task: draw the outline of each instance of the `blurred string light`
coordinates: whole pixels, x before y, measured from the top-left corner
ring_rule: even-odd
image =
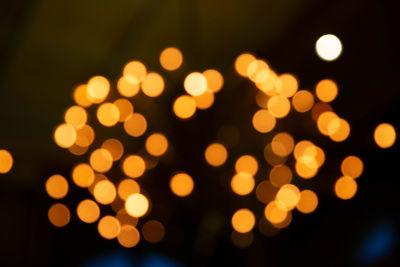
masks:
[[[333,61],[335,60],[341,55],[342,51],[342,44],[340,40],[337,36],[331,34],[327,34],[322,36],[317,40],[315,47],[317,54],[322,60],[327,61]]]
[[[0,174],[4,174],[9,172],[11,169],[13,165],[13,158],[10,152],[4,149],[0,149]]]
[[[151,132],[147,118],[136,111],[130,98],[142,92],[146,96],[152,98],[160,97],[165,89],[165,81],[161,75],[148,69],[142,62],[134,60],[126,64],[116,85],[120,97],[113,101],[108,100],[112,86],[104,76],[96,76],[74,89],[73,97],[76,104],[65,111],[64,122],[55,128],[53,136],[56,144],[75,155],[88,154],[87,162],[80,162],[72,168],[71,181],[58,173],[47,178],[45,187],[49,196],[57,200],[65,198],[69,191],[71,182],[80,188],[86,188],[92,197],[81,200],[77,206],[70,209],[62,203],[53,203],[48,212],[49,221],[58,228],[67,225],[71,218],[71,213],[85,223],[96,224],[99,235],[106,239],[116,239],[123,247],[134,247],[143,239],[150,243],[160,242],[166,234],[166,229],[160,221],[147,219],[152,205],[150,195],[142,190],[140,179],[148,170],[156,166],[159,158],[166,154],[169,148],[169,138],[162,132]],[[249,118],[250,124],[257,133],[271,137],[263,145],[264,161],[251,154],[244,154],[235,160],[230,186],[233,193],[241,198],[254,193],[258,201],[262,203],[264,212],[260,217],[248,208],[242,208],[232,213],[231,222],[233,230],[231,237],[233,243],[239,247],[248,247],[254,239],[253,231],[257,224],[261,233],[269,236],[290,225],[295,211],[308,214],[316,210],[319,202],[317,193],[307,188],[301,189],[295,184],[302,179],[313,179],[326,161],[325,151],[311,140],[299,140],[287,131],[275,132],[280,120],[290,115],[292,110],[301,113],[309,113],[319,132],[334,142],[344,142],[350,135],[351,127],[348,121],[336,114],[330,103],[337,97],[339,91],[337,83],[330,79],[321,80],[316,84],[314,92],[301,88],[297,77],[289,73],[278,74],[267,62],[248,53],[238,56],[233,66],[239,75],[248,79],[258,90],[254,99],[259,108]],[[192,118],[198,110],[209,109],[214,103],[216,94],[223,88],[224,79],[221,73],[213,68],[200,72],[190,72],[183,80],[184,91],[173,100],[171,106],[174,115],[179,119],[186,120]],[[339,199],[353,198],[357,191],[356,179],[362,175],[364,168],[362,160],[353,154],[343,159],[340,168],[341,175],[333,185],[333,191]],[[91,147],[100,130],[88,124],[92,121],[86,109],[94,105],[96,111],[95,118],[99,124],[105,127],[120,127],[129,136],[135,138],[144,136],[143,151],[128,152],[121,141],[115,138],[102,139],[99,147]],[[235,127],[224,127],[217,135],[231,138],[225,144],[212,142],[203,150],[204,162],[215,168],[225,165],[229,156],[229,148],[239,140],[239,134]],[[181,198],[189,197],[195,189],[195,180],[189,173],[174,170],[170,177],[169,188],[174,195]],[[179,49],[170,47],[162,51],[159,60],[162,67],[168,71],[176,71],[183,63],[183,56]],[[386,148],[393,145],[396,135],[394,128],[387,124],[380,124],[375,131],[374,138],[379,147]],[[333,61],[333,52],[328,50],[335,46],[335,41],[330,37],[317,41],[317,52]],[[0,172],[6,172],[12,167],[12,158],[6,150],[0,150]],[[260,181],[254,178],[265,163],[269,165],[267,178]],[[120,179],[107,177],[118,163],[120,167]],[[111,205],[114,214],[103,214],[103,206]]]

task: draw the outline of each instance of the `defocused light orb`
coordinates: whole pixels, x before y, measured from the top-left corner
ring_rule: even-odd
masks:
[[[72,172],[72,178],[75,184],[79,186],[80,187],[88,187],[94,182],[95,174],[93,170],[89,165],[85,163],[81,163],[74,167],[74,168]]]
[[[180,197],[185,197],[189,195],[190,195],[193,190],[194,186],[194,183],[192,177],[185,173],[177,173],[171,178],[170,183],[170,188],[172,192],[176,195]]]
[[[193,72],[186,76],[185,80],[184,81],[184,87],[185,89],[188,94],[194,96],[198,96],[202,94],[206,91],[207,87],[207,80],[204,75],[198,72]]]
[[[143,159],[143,158],[138,155],[131,155],[127,157],[123,161],[122,165],[122,169],[125,174],[126,175],[132,178],[137,178],[143,175],[146,169],[146,165],[144,160]]]
[[[265,61],[261,60],[254,60],[248,65],[247,70],[247,75],[249,79],[255,83],[260,83],[264,82],[268,78],[270,71],[270,69],[268,65]]]
[[[65,113],[65,114],[64,118],[66,123],[73,126],[77,129],[81,128],[82,127],[86,124],[87,120],[87,113],[85,109],[79,106],[71,106]]]
[[[329,111],[325,111],[327,112],[323,112],[318,118],[317,122],[317,126],[320,132],[324,135],[329,136],[329,126],[331,122],[339,118],[336,113]],[[339,128],[340,124],[336,127]],[[331,131],[332,133],[332,128]]]
[[[60,124],[55,130],[54,135],[54,139],[57,145],[62,148],[68,148],[72,146],[75,142],[77,137],[77,134],[75,129],[72,125],[66,124]]]
[[[134,217],[141,217],[147,213],[149,206],[149,202],[147,198],[143,195],[139,193],[134,193],[128,197],[125,203],[125,208],[128,214]]]
[[[356,194],[357,190],[357,185],[356,181],[352,178],[348,176],[343,176],[337,180],[335,184],[334,189],[336,196],[344,200],[350,199]]]
[[[256,159],[253,156],[249,155],[244,155],[237,159],[237,160],[235,164],[235,169],[237,173],[242,173],[240,172],[247,173],[252,176],[256,174],[258,170],[258,163]]]
[[[395,128],[391,125],[387,123],[382,123],[377,126],[374,132],[374,139],[377,145],[381,148],[387,148],[391,147],[394,143],[396,139],[396,133]]]
[[[174,101],[173,106],[173,110],[176,116],[182,119],[187,119],[193,116],[196,110],[196,102],[194,98],[188,95],[183,95],[181,96],[180,96]]]
[[[113,158],[110,152],[104,148],[100,148],[95,150],[91,153],[89,160],[90,164],[95,171],[103,173],[108,171],[111,169],[113,162]]]
[[[131,225],[122,225],[121,230],[117,237],[117,239],[120,245],[126,248],[130,248],[134,247],[139,243],[140,239],[140,234],[136,227],[135,227]]]
[[[277,165],[272,168],[269,175],[270,181],[274,186],[279,188],[280,187],[286,184],[289,184],[292,180],[293,175],[291,170],[288,166],[284,165]]]
[[[127,63],[124,68],[123,70],[123,74],[125,78],[128,82],[133,84],[137,84],[143,81],[147,73],[147,69],[144,64],[139,61],[132,61],[128,63]]]
[[[168,47],[161,52],[159,60],[162,67],[168,71],[172,71],[178,69],[182,64],[183,60],[183,56],[180,50],[174,47]]]
[[[119,122],[124,122],[133,112],[134,111],[132,103],[128,100],[123,98],[120,98],[113,102],[114,105],[118,108],[119,112]]]
[[[335,82],[329,79],[326,79],[319,81],[316,87],[315,92],[319,100],[321,100],[323,102],[329,102],[333,101],[336,97],[338,93],[338,87]]]
[[[231,238],[232,242],[236,247],[241,248],[245,248],[249,247],[252,243],[254,239],[254,234],[252,231],[245,233],[240,233],[236,231],[232,231]]]
[[[84,125],[84,126],[76,131],[76,137],[75,144],[81,147],[86,147],[86,148],[92,144],[95,138],[95,133],[93,129],[93,128],[88,125]]]
[[[286,207],[278,202],[276,201],[271,201],[266,207],[264,211],[264,214],[268,221],[269,221],[274,224],[276,224],[280,223],[284,221],[288,215],[288,211]]]
[[[160,95],[161,95],[164,90],[165,83],[161,75],[157,73],[153,72],[149,72],[146,76],[142,82],[141,87],[144,94],[150,97],[156,97]]]
[[[273,95],[268,101],[268,109],[271,114],[275,117],[278,118],[282,118],[288,115],[288,114],[290,110],[290,102],[285,96],[281,95]]]
[[[300,192],[296,185],[290,184],[284,184],[279,190],[276,196],[276,200],[283,204],[286,208],[290,210],[294,208],[296,206],[300,199]]]
[[[117,237],[120,233],[121,229],[121,226],[119,222],[115,217],[108,215],[100,219],[99,223],[98,224],[98,231],[101,236],[106,239],[113,239]]]
[[[310,190],[304,190],[300,192],[300,199],[296,206],[297,209],[301,212],[307,214],[312,212],[317,208],[318,204],[318,198],[316,194],[312,191]]]
[[[89,98],[95,103],[100,103],[104,101],[108,95],[110,90],[110,84],[108,80],[105,77],[101,76],[95,76],[88,81],[87,88],[87,93]]]
[[[364,166],[362,160],[356,156],[348,156],[342,161],[341,166],[341,171],[344,176],[349,176],[353,178],[357,178],[362,174]]]
[[[255,223],[255,217],[252,211],[251,211],[247,209],[240,209],[233,214],[231,221],[232,226],[237,232],[242,233],[247,233],[251,231],[254,227]]]
[[[339,38],[334,35],[330,34],[327,34],[322,36],[317,40],[315,48],[316,48],[317,55],[322,59],[326,61],[333,61],[335,60],[341,55],[342,51],[342,44]]]
[[[100,209],[98,205],[94,201],[89,199],[86,199],[81,201],[78,205],[77,210],[77,214],[80,220],[81,220],[86,223],[93,223],[99,219],[100,215]]]
[[[318,119],[321,114],[327,111],[329,111],[333,112],[333,109],[331,105],[327,103],[319,102],[317,103],[316,103],[312,109],[311,114],[314,121],[317,122]]]
[[[275,135],[272,140],[271,145],[272,151],[277,155],[281,157],[285,157],[292,153],[294,146],[294,139],[289,133],[283,132]]]
[[[118,161],[122,156],[124,152],[124,148],[121,142],[120,141],[116,139],[111,138],[106,140],[105,140],[102,145],[101,148],[106,150],[111,154],[113,162],[114,161]]]
[[[287,98],[291,97],[297,92],[298,88],[298,82],[296,78],[291,74],[285,73],[287,74],[284,74],[280,75],[276,81],[276,88],[278,93],[286,97]]]
[[[306,112],[310,110],[313,107],[314,103],[314,96],[309,91],[305,90],[301,90],[297,92],[296,93],[292,99],[292,104],[295,110],[299,112]]]
[[[328,134],[331,139],[336,142],[341,142],[347,139],[350,133],[350,124],[345,120],[341,118],[336,118],[331,121],[328,126]]]
[[[47,192],[49,196],[55,199],[59,199],[63,198],[67,195],[69,188],[69,186],[67,180],[61,175],[56,174],[51,176],[47,179],[45,186]]]
[[[88,107],[92,105],[92,102],[88,96],[87,87],[86,83],[81,85],[77,86],[74,91],[73,96],[75,103],[83,107]]]
[[[131,83],[132,80],[128,81],[128,79],[124,76],[122,76],[118,81],[117,85],[117,89],[120,94],[121,95],[125,97],[132,97],[138,94],[140,90],[140,83],[134,83],[136,82]]]
[[[13,159],[12,155],[6,150],[2,149],[0,151],[0,173],[3,174],[4,174],[10,171],[13,165]]]
[[[241,172],[242,173],[235,174],[231,181],[231,185],[232,191],[238,195],[242,196],[250,194],[253,190],[255,185],[255,182],[254,177],[247,173]]]
[[[242,77],[247,77],[247,71],[249,64],[255,60],[257,59],[252,55],[247,53],[244,53],[237,57],[237,58],[235,61],[235,68],[239,75],[244,76]]]
[[[138,113],[135,113],[128,117],[124,123],[124,129],[128,135],[135,137],[138,137],[144,134],[147,128],[147,123],[146,118],[142,115]]]
[[[224,80],[222,74],[218,71],[214,69],[209,69],[205,71],[204,70],[203,74],[207,81],[207,88],[211,90],[211,91],[215,93],[220,91],[222,89],[224,82]]]
[[[68,207],[63,204],[59,203],[55,203],[49,208],[48,213],[48,218],[51,223],[55,226],[57,227],[61,227],[65,226],[69,223],[71,215],[69,210]]]
[[[103,125],[107,127],[109,127],[113,126],[119,121],[120,117],[120,113],[118,108],[115,104],[111,103],[103,103],[98,107],[97,114],[98,121]]]
[[[208,164],[215,167],[223,165],[227,159],[228,155],[228,153],[226,149],[222,144],[218,143],[212,143],[206,148],[205,153],[205,158]]]
[[[97,182],[94,188],[94,196],[97,202],[104,205],[110,204],[115,200],[116,196],[116,189],[113,183],[108,180],[104,180]]]
[[[261,133],[265,133],[269,132],[273,130],[276,124],[276,120],[274,116],[272,116],[270,112],[266,109],[260,109],[253,115],[252,122],[253,126],[255,130]]]
[[[136,227],[138,223],[139,219],[135,217],[133,217],[127,213],[125,207],[124,207],[120,209],[119,209],[116,216],[121,225],[129,225],[134,226]]]
[[[125,179],[121,181],[118,186],[118,193],[119,197],[123,200],[125,200],[131,195],[135,193],[140,193],[140,188],[139,184],[135,181],[131,179]]]
[[[167,151],[168,147],[168,141],[166,137],[163,134],[159,133],[154,133],[147,138],[145,143],[145,147],[148,153],[153,156],[160,156],[164,154]]]
[[[164,238],[165,234],[165,229],[163,225],[158,221],[154,220],[150,220],[145,223],[144,224],[142,228],[142,234],[144,238],[144,239],[150,243],[157,243],[159,242]]]
[[[270,181],[266,180],[264,180],[257,185],[256,190],[256,196],[259,202],[266,204],[275,199],[275,196],[278,190]]]
[[[202,109],[206,109],[210,108],[213,104],[215,99],[214,92],[209,89],[207,89],[204,93],[198,96],[195,96],[193,97],[196,103],[197,108]]]

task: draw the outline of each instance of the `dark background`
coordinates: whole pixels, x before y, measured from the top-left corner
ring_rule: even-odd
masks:
[[[93,263],[97,258],[106,266],[121,266],[113,258],[144,267],[147,258],[163,257],[183,265],[234,266],[291,266],[295,265],[338,266],[370,265],[375,266],[399,266],[399,170],[398,143],[386,150],[379,149],[373,142],[373,131],[380,122],[390,122],[397,130],[400,123],[399,100],[399,9],[395,1],[320,1],[316,0],[246,1],[242,0],[94,1],[16,1],[1,1],[0,16],[0,147],[11,151],[15,161],[12,171],[0,177],[0,266],[70,266]],[[86,81],[93,75],[104,75],[112,81],[117,80],[125,63],[133,59],[142,60],[149,69],[162,73],[166,80],[166,91],[159,100],[151,101],[140,95],[133,100],[136,109],[149,117],[151,130],[165,132],[171,143],[171,149],[156,169],[149,171],[140,181],[153,203],[152,212],[148,217],[160,220],[166,227],[166,237],[160,244],[152,245],[143,241],[133,249],[122,249],[116,241],[103,240],[97,233],[96,225],[88,225],[79,221],[74,212],[78,201],[91,196],[86,191],[73,186],[64,202],[71,209],[72,219],[68,226],[58,230],[47,221],[47,209],[54,201],[47,196],[43,186],[47,178],[54,173],[68,174],[75,163],[87,160],[87,155],[76,157],[57,147],[52,139],[52,130],[61,122],[66,108],[73,104],[72,91],[75,86]],[[253,244],[247,249],[237,249],[230,242],[230,217],[235,210],[244,207],[252,209],[259,219],[264,209],[253,194],[241,198],[233,195],[228,187],[235,159],[242,154],[255,154],[263,164],[256,178],[258,182],[268,177],[267,166],[262,157],[263,146],[273,137],[256,134],[251,127],[251,116],[257,108],[254,98],[256,89],[234,72],[233,61],[242,52],[251,52],[269,62],[278,73],[291,72],[299,78],[301,88],[310,89],[322,78],[331,78],[338,81],[340,92],[333,105],[336,112],[350,122],[353,131],[347,141],[337,144],[320,135],[308,115],[292,115],[280,122],[277,131],[288,131],[298,140],[309,138],[326,150],[327,161],[317,177],[305,182],[296,177],[294,181],[300,188],[311,188],[317,192],[320,202],[317,210],[309,216],[294,212],[292,224],[274,237],[265,237],[255,227]],[[215,68],[224,73],[225,85],[211,109],[197,113],[193,119],[183,123],[172,115],[171,106],[173,98],[183,92],[182,81],[187,72]],[[340,161],[349,154],[359,155],[365,163],[365,172],[358,180],[359,190],[353,199],[346,201],[335,198],[331,187],[340,174]],[[230,149],[228,162],[221,169],[207,167],[202,154],[207,143],[218,140],[218,130],[225,125],[234,125],[240,134],[239,143]],[[344,47],[342,56],[335,62],[324,62],[317,57],[314,50],[315,41],[325,33],[333,33],[341,39]],[[192,175],[196,184],[193,194],[186,199],[178,199],[171,194],[168,187],[169,176],[176,170],[184,170]],[[167,46],[177,46],[184,53],[184,65],[177,72],[165,73],[158,64],[159,53]],[[130,154],[142,148],[144,138],[130,139],[117,129],[106,129],[96,126],[99,132],[96,145],[110,135],[121,138]],[[111,265],[107,265],[103,257],[111,257]],[[112,210],[103,206],[102,215]]]

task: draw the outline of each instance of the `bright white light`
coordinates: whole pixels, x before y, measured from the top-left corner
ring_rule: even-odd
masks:
[[[342,44],[338,37],[335,37],[337,36],[331,34],[327,34],[322,36],[317,40],[315,48],[316,48],[317,55],[322,59],[326,61],[333,61],[337,59],[340,55],[342,51]]]

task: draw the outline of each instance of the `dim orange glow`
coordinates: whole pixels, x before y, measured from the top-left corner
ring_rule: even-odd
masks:
[[[95,133],[93,129],[88,125],[84,125],[84,126],[76,131],[76,137],[75,144],[81,147],[86,147],[90,146],[93,142],[95,137]]]
[[[82,127],[86,124],[87,120],[87,113],[85,109],[79,106],[71,106],[65,113],[65,114],[64,118],[66,123],[70,125],[71,125],[77,129],[81,128]]]
[[[213,104],[215,99],[214,94],[210,89],[207,89],[204,93],[198,96],[195,96],[193,97],[196,103],[197,108],[202,109],[206,109],[210,108]]]
[[[269,221],[273,224],[277,224],[281,223],[285,220],[288,215],[288,211],[284,205],[277,201],[271,201],[266,207],[264,211],[264,214],[268,221]]]
[[[131,195],[135,193],[140,193],[140,188],[139,184],[135,181],[131,179],[125,179],[121,181],[118,186],[118,193],[119,197],[123,200],[125,200]]]
[[[173,110],[176,116],[182,119],[187,119],[193,116],[196,110],[196,102],[194,98],[188,95],[181,95],[174,101],[173,106]]]
[[[348,176],[353,178],[357,178],[362,174],[364,167],[363,163],[361,159],[355,156],[348,156],[342,161],[341,166],[341,171],[344,176]]]
[[[51,223],[55,226],[58,227],[62,227],[66,226],[69,222],[71,216],[68,207],[63,204],[59,203],[55,203],[49,208],[48,213],[48,218],[50,222]]]
[[[186,91],[189,95],[196,96],[198,96],[202,94],[206,91],[207,87],[207,81],[206,77],[202,74],[198,72],[193,72],[186,76],[185,80],[184,81],[184,87]]]
[[[112,139],[106,139],[108,140],[104,141],[101,147],[102,148],[106,150],[111,154],[113,162],[114,161],[118,161],[122,156],[124,152],[124,149],[122,144],[119,140],[111,138]]]
[[[325,103],[321,102],[317,102],[312,109],[311,113],[312,115],[313,120],[316,122],[321,114],[328,111],[333,111],[333,109],[330,104]]]
[[[100,215],[100,209],[98,205],[94,201],[89,199],[86,199],[81,201],[78,205],[77,210],[77,214],[80,220],[81,220],[86,223],[93,223],[97,221],[99,219]]]
[[[266,204],[275,199],[275,196],[278,190],[270,181],[266,180],[264,180],[257,185],[256,190],[256,196],[259,202]]]
[[[194,186],[194,183],[192,177],[185,173],[177,173],[172,177],[169,184],[170,186],[171,191],[176,195],[180,197],[185,197],[189,195],[190,195],[193,190]]]
[[[145,160],[144,162],[143,158],[138,155],[131,155],[127,157],[123,161],[122,165],[122,169],[125,174],[129,177],[133,178],[137,178],[143,175],[146,169]]]
[[[291,170],[288,166],[284,165],[277,165],[272,168],[269,175],[270,181],[274,186],[279,188],[280,187],[286,184],[288,184],[292,181],[292,177],[293,175]]]
[[[67,180],[62,176],[57,174],[49,177],[46,182],[45,187],[47,192],[49,196],[55,199],[59,199],[63,198],[67,195],[69,188],[69,186]]]
[[[237,160],[235,164],[235,169],[237,173],[242,173],[240,172],[246,173],[250,175],[254,175],[257,173],[258,169],[258,163],[256,159],[253,156],[249,155],[244,155],[237,159]]]
[[[116,196],[116,189],[113,183],[108,180],[103,180],[98,182],[97,182],[94,188],[94,196],[97,202],[101,204],[106,205],[111,203],[115,200]]]
[[[120,245],[126,248],[130,248],[134,247],[139,243],[140,239],[140,234],[138,230],[134,226],[130,225],[123,225],[121,228],[121,230],[117,237],[117,239]]]
[[[312,212],[317,208],[318,204],[318,198],[316,194],[312,191],[310,190],[304,190],[300,192],[300,199],[296,206],[297,209],[301,212],[307,214]]]
[[[338,88],[335,82],[329,79],[323,79],[325,80],[321,80],[317,85],[315,90],[316,92],[317,98],[323,102],[329,102],[333,101],[336,97],[338,93]]]
[[[260,91],[259,90],[256,94],[256,102],[259,107],[263,109],[266,109],[267,107],[267,103],[270,96],[266,95],[264,92]]]
[[[164,90],[165,85],[164,80],[160,74],[153,72],[149,72],[146,76],[142,82],[141,87],[144,94],[150,97],[157,97],[157,96],[161,95]]]
[[[153,156],[160,156],[164,154],[167,151],[168,147],[168,141],[166,137],[163,134],[159,133],[154,133],[147,138],[145,144],[146,149],[149,154]]]
[[[134,82],[132,83],[124,76],[118,80],[117,87],[119,94],[125,97],[132,97],[138,94],[140,90],[140,83],[136,83]]]
[[[101,218],[98,224],[98,231],[100,235],[101,236],[106,239],[113,239],[117,237],[120,233],[121,229],[121,226],[119,222],[115,217],[108,215]]]
[[[391,147],[394,143],[396,139],[396,133],[395,128],[391,125],[387,123],[380,123],[376,128],[374,132],[374,139],[377,145],[381,148],[387,148]]]
[[[3,174],[8,173],[11,169],[13,165],[13,159],[12,155],[6,150],[2,149],[0,151],[0,173]]]
[[[357,191],[357,185],[356,181],[352,178],[348,176],[343,176],[336,181],[334,188],[335,193],[338,198],[345,200],[353,198]]]
[[[92,102],[88,96],[87,87],[86,83],[81,85],[77,86],[74,91],[73,96],[75,103],[83,107],[88,107],[92,105]]]
[[[282,118],[288,115],[288,114],[290,110],[290,101],[285,97],[281,95],[274,95],[269,99],[267,104],[269,112],[275,117],[278,118]]]
[[[314,97],[309,91],[305,90],[301,90],[297,92],[296,93],[292,99],[292,104],[295,110],[299,112],[306,112],[310,110],[313,107],[314,103]]]
[[[264,149],[264,157],[268,164],[272,166],[280,165],[285,163],[287,161],[287,157],[281,157],[277,155],[272,151],[272,147],[271,143],[270,143],[266,145]]]
[[[119,122],[124,122],[133,112],[134,111],[132,103],[129,100],[122,98],[113,102],[114,105],[118,108],[119,112]]]
[[[98,172],[106,172],[110,170],[112,166],[113,162],[113,158],[110,152],[104,148],[100,148],[93,151],[90,156],[89,162],[93,169]]]
[[[164,238],[165,234],[165,229],[163,225],[158,221],[154,220],[149,220],[143,225],[142,230],[142,234],[145,240],[149,242],[150,243],[157,243],[161,241]]]
[[[144,216],[147,212],[149,207],[149,202],[147,198],[143,195],[139,193],[134,193],[128,197],[125,203],[125,208],[128,214],[134,217],[140,217]]]
[[[137,226],[139,219],[135,217],[133,217],[126,212],[125,207],[124,207],[119,210],[118,211],[116,216],[121,225],[126,225]]]
[[[283,132],[275,135],[272,140],[271,145],[272,151],[277,155],[281,157],[285,157],[292,153],[294,146],[294,140],[292,136],[288,133]]]
[[[114,126],[119,120],[120,118],[120,113],[118,108],[115,104],[111,103],[103,103],[98,107],[97,114],[97,118],[100,123],[105,126],[108,127]]]
[[[260,109],[253,115],[252,122],[253,126],[255,130],[261,133],[265,133],[269,132],[273,130],[276,124],[276,120],[267,109]]]
[[[205,71],[204,70],[203,74],[207,81],[207,88],[211,90],[211,91],[215,93],[220,91],[222,89],[224,82],[224,80],[222,74],[218,71],[214,69],[209,69]]]
[[[101,76],[95,76],[88,81],[87,88],[87,94],[89,98],[90,99],[95,103],[100,103],[104,101],[108,95],[110,90],[110,84],[108,80],[105,77]]]
[[[235,68],[239,75],[244,76],[242,77],[247,77],[247,70],[250,63],[256,60],[256,59],[253,55],[246,53],[244,53],[237,57],[237,58],[235,61]]]
[[[162,67],[168,71],[172,71],[177,69],[181,66],[183,61],[183,57],[182,52],[178,49],[174,47],[168,47],[161,52],[159,60]]]
[[[255,182],[254,177],[247,173],[241,173],[235,174],[231,181],[231,185],[232,191],[238,195],[244,196],[249,194],[253,191],[255,184]]]
[[[232,242],[236,247],[241,248],[245,248],[249,247],[252,243],[254,239],[254,235],[252,231],[245,233],[240,233],[236,231],[232,231],[231,238]]]
[[[208,164],[212,166],[217,167],[222,165],[226,162],[228,155],[228,153],[226,149],[222,144],[218,143],[212,143],[206,148],[205,153],[205,158]]]
[[[276,88],[278,93],[286,97],[287,98],[291,97],[297,92],[298,88],[298,82],[296,78],[291,74],[286,73],[288,74],[284,74],[280,75],[276,81]]]
[[[123,74],[126,81],[132,84],[137,84],[143,81],[147,73],[147,69],[144,64],[138,61],[132,61],[128,63],[127,63],[124,68],[123,70]]]
[[[93,170],[89,165],[85,163],[81,163],[74,167],[73,171],[72,172],[72,178],[74,182],[74,183],[80,187],[89,187],[94,181],[95,175]]]
[[[75,155],[81,155],[85,154],[88,150],[88,147],[82,147],[75,144],[74,145],[68,148],[69,152]]]
[[[254,227],[255,223],[255,217],[252,211],[251,211],[247,209],[240,209],[235,212],[232,217],[231,222],[232,226],[237,232],[242,233],[247,233],[251,231]]]
[[[60,124],[55,130],[54,135],[54,139],[57,145],[62,148],[68,148],[72,146],[75,142],[77,137],[77,135],[76,131],[72,125],[66,124]]]
[[[131,136],[136,137],[142,136],[145,132],[147,128],[147,122],[144,116],[138,113],[134,113],[125,120],[124,124],[124,128],[127,134]]]

